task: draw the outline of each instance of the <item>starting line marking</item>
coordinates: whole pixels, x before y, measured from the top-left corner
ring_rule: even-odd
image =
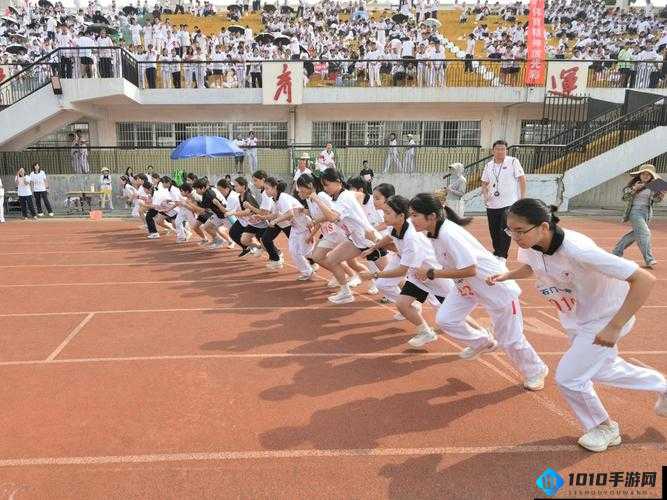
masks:
[[[69,343],[85,326],[93,317],[95,313],[89,313],[72,331],[54,351],[47,357],[46,362],[50,362],[54,360],[58,355]]]
[[[213,461],[230,461],[268,459],[366,457],[445,455],[513,454],[569,452],[590,455],[577,445],[501,445],[497,446],[473,447],[390,448],[368,449],[323,449],[301,450],[270,450],[180,453],[104,456],[45,457],[0,459],[0,467],[23,467],[53,465],[92,465],[142,463]],[[667,450],[667,446],[664,442],[626,443],[620,449],[626,451],[635,450],[651,450],[660,451]]]

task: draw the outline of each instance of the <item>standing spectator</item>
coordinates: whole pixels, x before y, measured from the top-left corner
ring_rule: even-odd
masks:
[[[623,199],[626,203],[623,222],[630,222],[632,230],[625,234],[620,240],[612,251],[614,255],[621,257],[626,249],[636,241],[644,259],[646,268],[653,268],[657,262],[652,253],[651,244],[651,233],[648,223],[652,215],[654,203],[662,201],[665,193],[652,191],[647,186],[651,181],[659,177],[653,165],[643,164],[637,172],[629,172],[633,177],[623,191]]]
[[[257,170],[257,140],[254,131],[250,130],[248,136],[245,141],[246,148],[246,154],[248,158],[249,167],[252,173]]]
[[[88,156],[87,141],[83,134],[82,130],[77,130],[75,138],[78,150],[78,172],[81,173],[88,174],[89,172]]]
[[[100,206],[103,210],[105,208],[108,201],[110,211],[114,209],[113,205],[112,194],[113,190],[112,185],[112,180],[110,174],[109,168],[104,167],[101,169],[100,182],[100,190],[101,194],[100,199]]]
[[[408,173],[413,173],[416,169],[416,143],[411,133],[407,135],[408,141],[408,147],[404,155],[403,164],[404,171]]]
[[[142,59],[144,62],[143,67],[144,67],[147,84],[149,89],[156,89],[156,76],[157,66],[156,62],[158,58],[158,54],[154,49],[152,44],[149,44],[147,50],[144,54]]]
[[[245,154],[245,149],[244,151],[244,155],[235,156],[234,158],[236,170],[237,174],[243,174],[243,165]],[[234,141],[233,141],[236,146],[240,148],[244,149],[245,145],[245,141],[242,138],[240,133]]]
[[[81,30],[81,31],[76,44],[79,49],[77,54],[80,59],[81,69],[81,74],[83,78],[93,78],[93,57],[92,48],[97,46],[96,42],[86,34],[85,30]]]
[[[463,199],[467,186],[467,181],[463,174],[464,166],[462,163],[454,163],[449,166],[451,172],[449,185],[445,188],[447,193],[447,199],[446,204],[462,218],[464,217],[464,213],[465,203]]]
[[[112,55],[113,57],[112,50],[107,48],[113,46],[113,43],[110,37],[108,37],[106,30],[102,29],[100,33],[100,36],[97,41],[97,46],[99,49],[99,74],[101,78],[113,78]]]
[[[68,138],[70,142],[70,155],[72,171],[75,173],[81,173],[79,169],[80,168],[79,157],[79,145],[75,134],[73,133],[68,134]]]
[[[318,157],[316,168],[321,171],[325,171],[329,168],[336,168],[335,159],[334,153],[332,147],[332,143],[328,142],[325,146],[325,150],[321,151]]]
[[[507,155],[507,141],[499,140],[493,144],[493,159],[487,163],[482,174],[482,194],[486,207],[488,224],[495,256],[504,262],[507,258],[511,241],[511,237],[505,232],[506,227],[506,209],[518,200],[525,197],[526,187],[526,181],[524,171],[518,159]]]
[[[4,212],[4,188],[2,183],[2,179],[0,177],[0,223],[5,223]]]
[[[310,155],[305,151],[300,157],[298,163],[297,168],[294,174],[293,179],[293,189],[297,188],[296,187],[296,183],[299,177],[306,174],[310,175],[313,173],[309,167],[310,159]]]
[[[389,139],[389,146],[386,159],[384,165],[383,173],[387,173],[392,165],[392,164],[396,164],[396,172],[400,171],[401,167],[401,162],[399,157],[397,137],[395,133],[391,133]]]
[[[48,197],[48,183],[46,174],[41,168],[38,162],[32,164],[32,171],[29,176],[29,180],[32,185],[32,190],[34,195],[38,216],[43,216],[44,214],[42,210],[42,199],[46,209],[50,217],[54,216]]]
[[[24,168],[20,168],[17,173],[15,178],[21,211],[24,219],[28,219],[28,211],[30,212],[32,219],[37,219],[35,209],[33,202],[32,192],[30,186],[30,176],[26,176]]]

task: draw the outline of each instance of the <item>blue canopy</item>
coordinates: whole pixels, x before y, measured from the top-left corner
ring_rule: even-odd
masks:
[[[357,21],[359,19],[369,20],[369,15],[367,11],[360,11],[358,10],[353,13],[352,19],[353,21]]]
[[[186,140],[182,142],[171,152],[171,160],[183,159],[197,157],[211,157],[242,156],[246,153],[236,145],[230,140],[222,137],[212,136],[198,136]]]

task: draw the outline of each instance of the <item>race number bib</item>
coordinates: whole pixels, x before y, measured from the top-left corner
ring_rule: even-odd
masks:
[[[455,279],[454,282],[460,296],[465,297],[474,297],[475,294],[471,286],[463,279]]]
[[[562,314],[569,314],[575,312],[576,305],[576,301],[570,288],[562,288],[555,286],[538,285],[538,290],[540,294]]]

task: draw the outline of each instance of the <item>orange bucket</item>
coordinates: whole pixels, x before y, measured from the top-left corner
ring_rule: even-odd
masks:
[[[90,212],[90,219],[95,221],[99,221],[102,220],[103,216],[103,215],[102,211],[98,210],[94,210]]]

